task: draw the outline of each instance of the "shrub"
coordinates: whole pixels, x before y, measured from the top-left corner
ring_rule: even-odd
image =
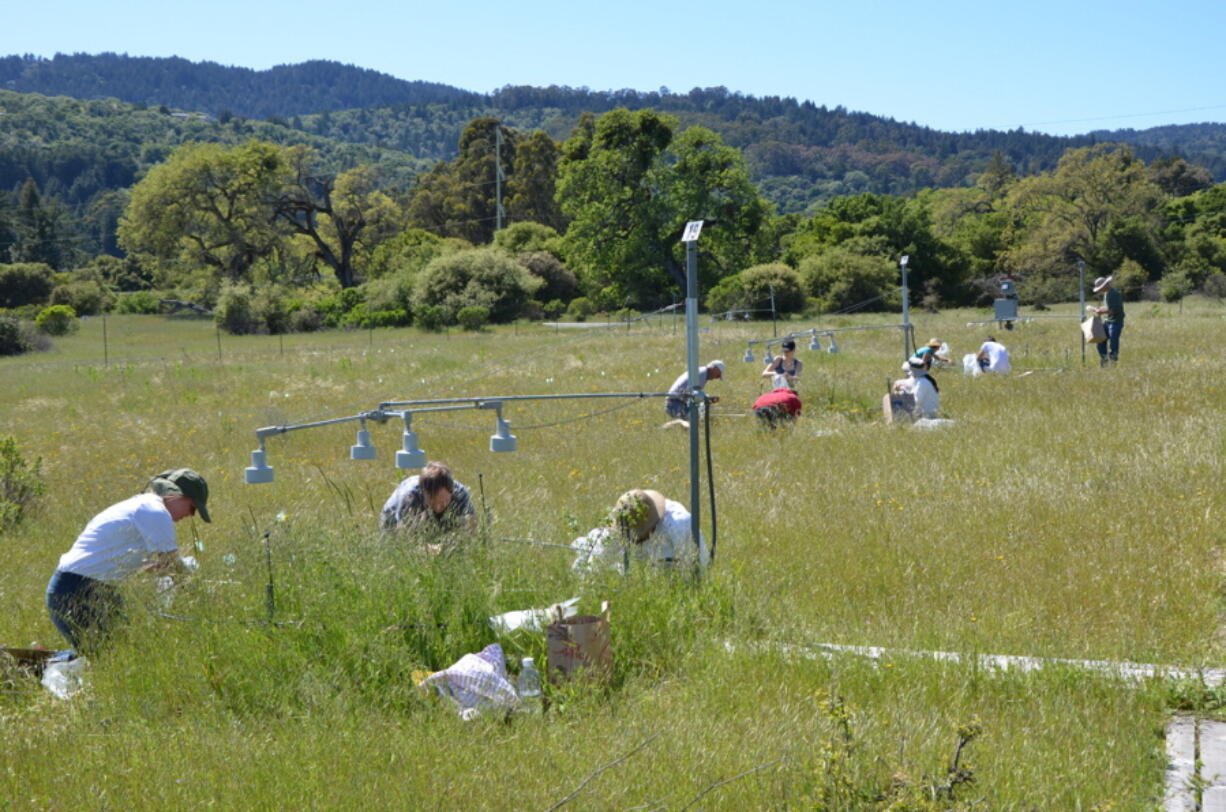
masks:
[[[829,312],[842,310],[877,299],[872,309],[881,310],[891,306],[890,295],[897,287],[897,272],[892,260],[886,257],[858,253],[836,245],[820,254],[806,257],[801,262],[800,273],[804,286],[811,295],[820,301],[822,311]]]
[[[1125,259],[1112,275],[1114,279],[1113,284],[1123,295],[1127,300],[1134,300],[1139,299],[1143,288],[1148,279],[1148,274],[1140,264],[1131,259]]]
[[[311,303],[304,303],[291,310],[289,318],[289,327],[292,332],[315,332],[323,326],[323,320],[320,314]]]
[[[35,505],[45,489],[41,476],[41,457],[35,457],[31,463],[23,456],[13,436],[0,436],[0,531],[16,526]]]
[[[49,301],[51,305],[68,305],[79,315],[96,315],[108,309],[113,299],[102,287],[98,282],[91,280],[82,280],[55,287],[50,294]]]
[[[466,251],[438,258],[430,262],[417,278],[414,300],[415,309],[424,306],[442,306],[447,322],[454,322],[459,309],[469,306],[484,306],[490,310],[490,322],[501,323],[512,321],[518,316],[525,304],[541,283],[524,268],[501,251],[491,248]]]
[[[19,263],[8,265],[0,265],[0,308],[13,308],[31,304],[41,304],[47,301],[54,287],[54,271],[50,266],[40,263]]]
[[[360,303],[365,307],[363,300],[363,291],[358,288],[348,288],[320,298],[316,305],[325,325],[331,327],[340,327],[347,314]]]
[[[776,312],[781,313],[798,313],[804,309],[806,298],[800,275],[790,267],[782,263],[769,263],[750,267],[741,272],[739,276],[749,303],[748,308],[769,308],[773,289]]]
[[[586,297],[580,296],[571,301],[568,307],[565,315],[572,320],[582,322],[596,313],[595,305]]]
[[[578,282],[574,273],[552,254],[541,251],[518,254],[516,261],[535,277],[541,280],[541,285],[536,294],[539,299],[547,301],[556,299],[565,302],[574,298],[578,290]]]
[[[542,309],[544,318],[553,319],[557,319],[566,311],[567,305],[562,300],[554,299],[543,305]]]
[[[1181,300],[1195,288],[1192,280],[1187,273],[1181,270],[1170,272],[1163,276],[1159,283],[1159,293],[1162,300],[1166,302],[1176,302]]]
[[[368,311],[361,326],[365,328],[395,327],[408,326],[412,321],[411,313],[403,308],[395,308],[387,310]]]
[[[395,273],[395,274],[370,281],[361,286],[364,294],[366,306],[369,311],[385,311],[398,310],[411,311],[413,290],[412,275],[405,273]]]
[[[493,240],[494,245],[511,254],[516,255],[527,252],[540,252],[545,251],[548,244],[559,236],[556,230],[549,226],[532,222],[517,222],[495,233]]]
[[[433,305],[424,305],[414,310],[414,319],[419,327],[424,330],[430,332],[436,332],[442,330],[446,323],[445,312],[441,306]]]
[[[733,274],[722,279],[706,294],[706,310],[711,313],[722,313],[735,310],[742,310],[747,308],[745,289],[739,274]]]
[[[238,284],[227,284],[221,291],[214,309],[215,322],[222,329],[234,335],[252,334],[258,331],[260,323],[252,302],[252,291],[249,286]]]
[[[285,288],[275,285],[265,285],[255,290],[251,297],[251,305],[252,313],[257,325],[256,331],[272,334],[282,334],[289,330],[289,320],[288,301]]]
[[[63,336],[75,331],[79,328],[79,321],[76,313],[72,307],[60,304],[48,307],[41,311],[36,318],[35,322],[39,329],[48,335],[57,336]]]
[[[0,316],[0,356],[23,354],[33,349],[25,333],[22,329],[20,320],[7,316]]]
[[[457,321],[464,329],[474,331],[479,331],[488,323],[490,314],[489,309],[483,306],[476,305],[462,308],[457,312]]]
[[[113,311],[118,314],[156,314],[160,312],[159,298],[150,291],[144,290],[119,294],[116,299]]]
[[[1219,299],[1226,298],[1226,274],[1221,271],[1214,271],[1207,276],[1203,285],[1203,290],[1206,295]]]
[[[532,321],[539,321],[545,318],[545,314],[544,305],[536,299],[531,299],[525,305],[521,313],[522,318]]]

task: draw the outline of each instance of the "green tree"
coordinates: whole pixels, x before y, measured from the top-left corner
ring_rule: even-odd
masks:
[[[1065,153],[1054,172],[1025,178],[1014,184],[1006,200],[1015,219],[1014,231],[1018,236],[1002,259],[1007,269],[1019,274],[1059,275],[1068,272],[1078,259],[1083,259],[1094,273],[1110,272],[1118,259],[1117,247],[1105,238],[1114,222],[1133,217],[1146,234],[1156,235],[1164,195],[1129,147],[1116,144],[1101,144],[1096,146],[1070,150]]]
[[[217,144],[188,143],[176,149],[165,163],[157,165],[132,189],[131,200],[119,226],[119,242],[125,250],[153,258],[163,269],[207,267],[220,279],[235,281],[246,280],[256,262],[271,255],[283,236],[274,225],[271,202],[287,179],[287,165],[283,149],[267,143],[253,141],[232,150]]]
[[[542,224],[560,232],[566,229],[566,221],[556,201],[556,179],[561,150],[558,144],[544,132],[537,130],[518,142],[515,149],[514,162],[505,190],[507,216],[511,223],[530,222]]]
[[[418,185],[409,201],[407,213],[409,224],[445,236],[460,237],[474,244],[488,244],[494,235],[497,220],[496,171],[500,159],[504,175],[513,168],[518,138],[517,132],[503,125],[495,118],[476,118],[465,127],[459,142],[459,155],[451,162],[442,162],[418,179]],[[497,132],[501,131],[501,149],[496,159]]]
[[[364,247],[369,249],[388,236],[400,221],[399,209],[391,198],[377,188],[374,175],[369,167],[359,167],[335,176],[317,169],[318,156],[307,147],[293,147],[288,151],[287,158],[292,174],[273,201],[274,217],[293,233],[307,240],[315,257],[332,270],[342,287],[356,286],[355,259]]]
[[[676,290],[684,289],[684,247],[678,243],[687,220],[705,220],[701,245],[704,288],[750,263],[757,253],[759,232],[770,214],[768,205],[759,199],[740,154],[708,130],[692,127],[675,140],[676,119],[650,110],[632,112],[621,107],[597,118],[585,117],[564,145],[558,184],[558,197],[563,213],[571,219],[565,238],[567,258],[582,270],[585,286],[606,305],[648,308],[673,299]]]

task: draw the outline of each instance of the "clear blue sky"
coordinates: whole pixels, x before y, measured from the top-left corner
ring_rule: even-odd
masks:
[[[178,56],[260,69],[312,59],[329,59],[382,71],[403,79],[435,81],[483,93],[508,84],[585,86],[592,89],[683,90],[719,85],[748,94],[790,96],[948,130],[1012,129],[1069,134],[1101,129],[1226,120],[1225,70],[1226,3],[1221,0],[1080,0],[1013,2],[850,0],[846,2],[749,0],[681,4],[632,0],[594,4],[548,0],[492,3],[487,0],[372,2],[224,0],[192,4],[146,0],[10,3],[0,27],[0,53],[117,52],[145,56]]]

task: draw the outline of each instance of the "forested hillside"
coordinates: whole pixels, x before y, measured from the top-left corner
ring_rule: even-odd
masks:
[[[1052,170],[1066,149],[1126,140],[1146,162],[1176,154],[1209,169],[1217,180],[1226,179],[1226,125],[1194,125],[1143,131],[1097,132],[1067,139],[1019,130],[948,133],[888,118],[789,98],[748,96],[720,87],[683,92],[600,91],[566,87],[505,87],[491,94],[478,94],[439,84],[413,82],[334,62],[316,61],[259,71],[166,57],[160,59],[111,54],[58,55],[50,59],[15,55],[0,59],[0,86],[19,91],[69,95],[89,99],[112,97],[144,105],[160,105],[222,117],[230,114],[269,120],[336,140],[377,145],[429,160],[454,159],[463,126],[479,117],[492,117],[523,130],[541,129],[558,141],[567,137],[584,111],[599,114],[620,107],[656,110],[674,115],[684,126],[701,125],[719,134],[725,143],[741,150],[762,193],[783,211],[805,211],[841,195],[861,193],[910,194],[923,188],[968,186],[986,167],[993,154],[1000,151],[1021,176]]]
[[[380,181],[391,187],[405,189],[426,165],[401,152],[371,145],[347,143],[292,130],[283,124],[225,116],[223,121],[157,108],[142,108],[112,100],[82,100],[0,91],[0,191],[15,193],[31,178],[44,198],[55,201],[63,239],[84,253],[116,252],[114,234],[116,221],[126,202],[126,189],[179,145],[191,141],[239,144],[253,138],[284,145],[305,144],[319,152],[322,167],[336,173],[365,163],[379,167]]]
[[[318,59],[294,65],[281,65],[262,71],[207,62],[194,63],[178,57],[160,58],[107,54],[57,54],[53,59],[13,55],[0,58],[0,87],[14,91],[69,96],[85,99],[110,98],[153,106],[162,105],[219,115],[224,112],[255,118],[401,103],[424,104],[455,100],[471,104],[476,95],[443,84],[402,80],[371,70]]]

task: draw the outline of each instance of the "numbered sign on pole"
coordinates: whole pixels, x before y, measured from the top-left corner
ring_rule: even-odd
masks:
[[[698,240],[704,221],[701,220],[687,222],[681,242],[685,243],[694,242]]]

